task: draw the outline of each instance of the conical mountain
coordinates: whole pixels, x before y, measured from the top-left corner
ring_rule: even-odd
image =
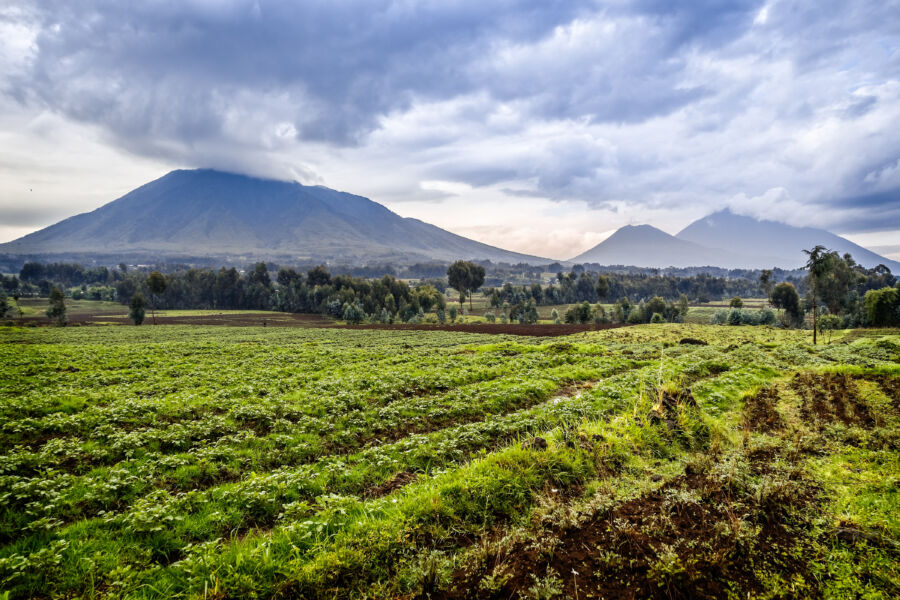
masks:
[[[707,216],[694,222],[676,235],[679,240],[705,246],[722,248],[732,253],[751,258],[757,267],[768,267],[797,268],[806,263],[806,256],[802,251],[820,245],[843,254],[849,252],[859,264],[871,268],[883,263],[895,273],[900,273],[900,263],[879,255],[842,237],[822,229],[807,227],[796,227],[782,223],[738,215],[726,209]]]
[[[629,225],[619,229],[608,238],[593,248],[571,259],[574,263],[597,263],[601,265],[622,265],[644,267],[672,267],[705,266],[734,267],[743,266],[741,257],[719,250],[706,247],[679,239],[659,229],[649,225]]]
[[[497,262],[548,263],[547,259],[512,252],[471,240],[416,219],[401,217],[379,204],[363,197],[322,187],[258,178],[212,170],[176,170],[88,213],[80,214],[1,246],[0,252],[16,255],[69,255],[175,257],[236,257],[265,259],[322,260],[360,264],[382,261],[409,262],[424,260],[488,259]]]

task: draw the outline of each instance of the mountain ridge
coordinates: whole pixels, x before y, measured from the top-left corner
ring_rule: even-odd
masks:
[[[708,246],[720,246],[743,255],[759,254],[759,248],[766,248],[765,252],[774,254],[783,264],[776,265],[786,268],[797,268],[805,265],[806,257],[802,251],[820,244],[841,254],[850,253],[858,263],[870,268],[882,263],[894,272],[900,272],[900,263],[887,258],[826,230],[810,227],[798,227],[775,221],[761,219],[737,214],[726,208],[695,221],[680,231],[675,237],[682,240]]]
[[[355,264],[404,263],[465,259],[512,263],[549,264],[555,260],[505,250],[466,238],[417,219],[401,217],[384,206],[365,197],[324,187],[248,176],[209,169],[175,170],[89,212],[78,214],[0,246],[0,254],[37,259],[70,260],[74,257],[140,256],[150,260],[190,259],[243,261],[262,260]],[[804,228],[734,214],[726,209],[696,220],[674,236],[650,225],[626,225],[598,245],[563,263],[587,263],[643,267],[798,268],[806,262],[802,250],[820,244],[843,253],[848,252],[861,264],[870,268],[881,263],[900,273],[900,264],[822,229]]]
[[[416,219],[400,217],[382,205],[364,197],[319,186],[309,186],[206,169],[172,171],[92,211],[70,217],[41,230],[0,245],[0,251],[12,254],[95,253],[99,254],[140,253],[167,255],[225,256],[246,255],[261,258],[281,255],[310,260],[416,262],[423,260],[487,259],[497,262],[548,263],[552,260],[509,251],[472,240]]]

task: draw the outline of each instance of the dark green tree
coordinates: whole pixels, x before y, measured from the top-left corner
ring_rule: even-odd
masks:
[[[773,306],[777,308],[783,309],[790,318],[791,323],[798,324],[802,321],[802,312],[800,306],[800,297],[794,286],[790,283],[786,282],[782,282],[774,286],[770,300]]]
[[[146,279],[146,284],[151,294],[151,311],[153,318],[154,325],[156,325],[155,312],[156,307],[158,306],[159,298],[165,291],[167,289],[168,283],[164,275],[159,272],[154,270]]]
[[[761,271],[759,278],[760,287],[763,291],[766,297],[770,297],[775,284],[773,271],[771,270],[765,269]]]
[[[145,319],[146,305],[146,301],[143,295],[139,293],[135,293],[132,297],[130,302],[129,317],[134,323],[136,325],[141,325]]]
[[[808,270],[809,275],[813,314],[813,345],[817,343],[818,308],[817,304],[820,293],[819,288],[822,279],[828,274],[831,265],[830,254],[824,246],[817,245],[811,250],[802,251],[809,256],[804,268]]]
[[[319,265],[308,271],[307,276],[307,281],[310,286],[319,286],[328,285],[331,280],[330,274],[324,266],[325,265]]]
[[[608,296],[610,289],[609,277],[603,275],[599,275],[598,280],[596,284],[596,290],[599,302],[601,302]]]
[[[459,300],[461,306],[467,294],[469,295],[471,308],[471,293],[475,291],[483,285],[486,274],[484,267],[468,261],[458,260],[451,264],[447,269],[448,284],[459,292]]]
[[[739,308],[737,309],[743,308],[743,302],[741,298],[737,296],[736,296],[732,298],[731,298],[729,306],[731,307],[729,308]]]
[[[49,303],[46,312],[48,318],[56,320],[58,324],[62,326],[66,324],[66,310],[65,299],[62,291],[57,287],[53,287],[49,296]]]
[[[867,291],[864,297],[864,302],[868,324],[877,327],[892,326],[898,324],[898,311],[900,311],[900,291],[894,288],[886,287],[878,290],[871,290]]]

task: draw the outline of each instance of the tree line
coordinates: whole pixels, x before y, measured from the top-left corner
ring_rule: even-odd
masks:
[[[417,322],[433,311],[439,321],[455,320],[458,309],[448,308],[444,292],[448,285],[456,290],[461,304],[484,285],[487,274],[483,265],[468,261],[457,261],[446,268],[445,277],[435,277],[413,286],[389,274],[373,279],[345,274],[334,275],[321,264],[305,271],[284,267],[273,270],[261,261],[244,272],[232,268],[182,268],[166,274],[128,268],[123,263],[116,269],[59,263],[26,263],[17,276],[0,276],[0,314],[5,315],[9,307],[8,296],[49,295],[56,289],[67,297],[115,301],[129,305],[134,319],[141,320],[148,309],[205,309],[269,310],[322,314],[350,321]],[[748,271],[739,277],[714,276],[704,272],[683,276],[645,272],[594,272],[576,266],[569,272],[559,271],[551,284],[503,285],[484,290],[491,308],[487,316],[511,321],[536,322],[538,305],[574,305],[550,318],[560,322],[625,322],[678,321],[684,318],[689,303],[740,297],[768,297],[771,305],[782,310],[782,325],[802,326],[808,313],[812,313],[814,329],[900,325],[900,301],[896,277],[883,264],[869,270],[856,263],[852,256],[818,247],[808,251],[809,260],[804,276],[781,270]],[[739,306],[717,317],[719,323],[766,324],[771,320],[768,314],[743,314]],[[603,308],[601,302],[613,303],[612,309]]]

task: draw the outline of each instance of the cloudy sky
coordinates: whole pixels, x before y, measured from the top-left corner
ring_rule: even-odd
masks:
[[[7,0],[0,5],[0,241],[10,240],[72,214],[91,210],[174,168],[210,167],[322,185],[370,197],[395,211],[507,249],[566,259],[594,245],[624,224],[650,223],[672,233],[712,211],[727,207],[743,214],[827,228],[900,260],[900,1],[715,1],[437,0],[432,2],[369,0],[284,2],[261,0],[59,0]]]

